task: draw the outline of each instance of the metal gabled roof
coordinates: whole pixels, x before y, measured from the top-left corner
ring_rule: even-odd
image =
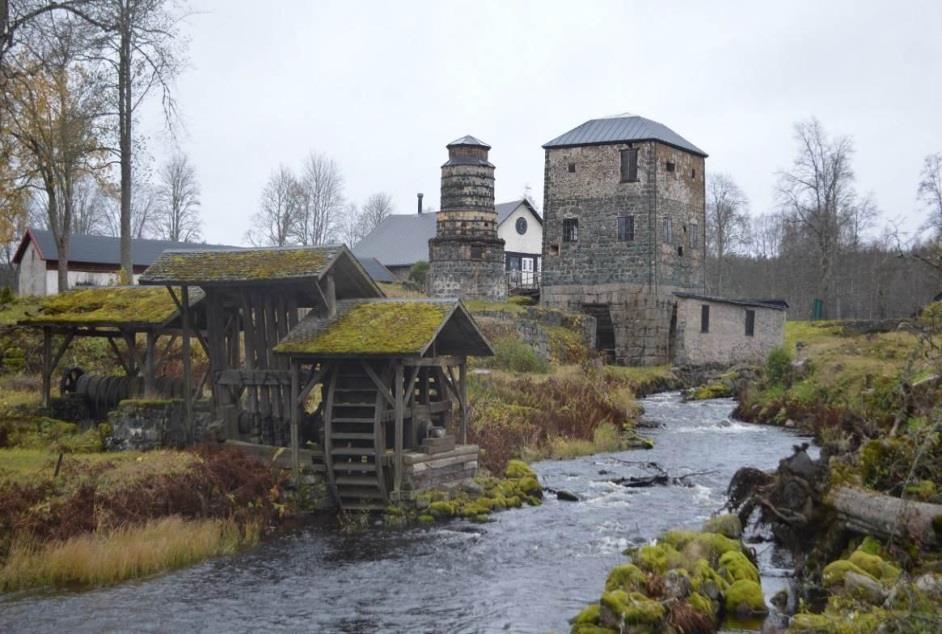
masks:
[[[577,127],[553,139],[542,146],[546,149],[568,147],[646,141],[657,141],[703,157],[708,156],[705,152],[663,124],[637,115],[625,115],[589,120]]]
[[[449,143],[446,147],[461,146],[477,146],[491,149],[491,146],[483,141],[471,135],[466,135]]]

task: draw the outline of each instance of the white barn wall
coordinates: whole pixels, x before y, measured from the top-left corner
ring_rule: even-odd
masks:
[[[499,227],[499,237],[505,241],[505,251],[509,252],[542,255],[542,226],[522,203]],[[526,233],[520,236],[515,227],[517,218],[524,217],[528,224]]]
[[[22,296],[42,296],[46,294],[48,276],[46,274],[46,262],[40,256],[34,245],[30,243],[26,248],[19,266],[18,275],[18,294]]]

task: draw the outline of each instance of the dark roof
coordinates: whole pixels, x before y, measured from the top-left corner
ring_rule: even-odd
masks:
[[[372,257],[356,257],[361,265],[375,282],[391,283],[395,281],[393,274],[377,259]]]
[[[73,234],[70,239],[69,260],[75,263],[100,264],[120,266],[120,239],[116,237],[81,234]],[[132,265],[136,267],[150,266],[162,252],[168,249],[185,250],[211,250],[233,248],[222,245],[214,245],[145,239],[132,239],[131,244]],[[23,236],[13,260],[19,265],[29,241],[34,243],[41,257],[48,262],[57,262],[57,253],[52,231],[30,227]]]
[[[477,146],[491,149],[491,146],[479,139],[471,135],[466,135],[449,143],[446,147],[461,146]]]
[[[309,357],[332,357],[423,356],[434,344],[438,355],[466,355],[487,356],[494,354],[488,342],[475,323],[473,318],[460,301],[453,299],[385,299],[381,300],[357,300],[338,302],[336,315],[332,318],[314,312],[310,313],[290,331],[274,349],[276,353]]]
[[[680,298],[728,304],[740,306],[765,308],[777,310],[788,310],[788,304],[783,300],[764,300],[734,299],[711,296],[701,294],[686,292],[675,292],[674,295]]]
[[[386,266],[410,266],[416,262],[428,259],[428,241],[436,235],[436,212],[428,212],[421,214],[397,214],[389,216],[353,247],[357,258],[375,258]],[[495,205],[498,216],[498,225],[505,221],[516,208],[525,203],[542,225],[542,219],[529,202],[522,200],[518,200]]]
[[[663,124],[634,114],[590,120],[544,144],[544,148],[553,148],[646,141],[657,141],[706,158],[706,153]]]

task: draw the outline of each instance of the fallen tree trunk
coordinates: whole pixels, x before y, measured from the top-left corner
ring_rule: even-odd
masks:
[[[833,508],[849,530],[886,539],[893,538],[907,538],[923,546],[932,546],[940,543],[940,535],[935,527],[942,527],[942,505],[906,500],[871,491],[841,486],[830,490],[825,501]]]

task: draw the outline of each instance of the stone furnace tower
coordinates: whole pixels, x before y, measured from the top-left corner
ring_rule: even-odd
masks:
[[[447,145],[449,159],[441,168],[441,209],[437,216],[436,237],[429,240],[429,257],[428,288],[432,297],[458,297],[464,299],[500,299],[506,296],[506,284],[504,270],[504,241],[498,237],[494,193],[494,165],[488,161],[489,145],[472,136],[465,136]]]

